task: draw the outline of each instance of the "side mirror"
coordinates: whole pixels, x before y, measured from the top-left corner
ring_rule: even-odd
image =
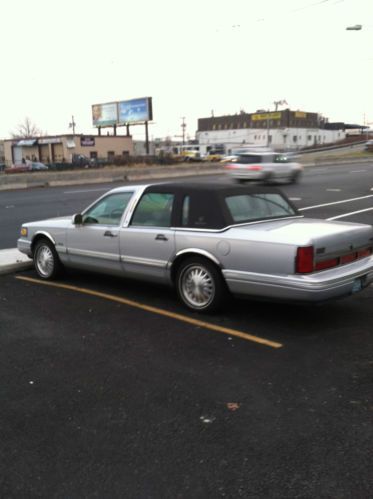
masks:
[[[83,222],[83,218],[81,214],[76,214],[73,216],[72,223],[75,225],[81,225]]]

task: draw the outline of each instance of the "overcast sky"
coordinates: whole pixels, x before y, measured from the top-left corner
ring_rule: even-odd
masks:
[[[331,120],[358,123],[373,122],[373,0],[94,0],[19,0],[15,2],[8,1],[2,6],[1,47],[0,137],[5,138],[28,116],[40,129],[49,134],[69,133],[68,125],[74,115],[77,133],[96,133],[91,123],[91,104],[149,96],[153,98],[154,123],[150,127],[150,137],[181,135],[181,117],[185,116],[188,134],[194,138],[198,118],[238,113],[242,108],[247,112],[272,108],[274,101],[285,99],[291,109],[320,113]],[[136,138],[144,138],[143,126],[130,129]],[[346,31],[346,25],[363,24],[362,31]]]

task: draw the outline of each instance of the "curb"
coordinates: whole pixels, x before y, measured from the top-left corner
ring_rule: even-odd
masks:
[[[0,250],[0,275],[3,275],[32,268],[33,264],[32,260],[22,253],[16,248],[12,248],[10,249]]]
[[[33,267],[33,263],[30,259],[30,262],[22,262],[5,265],[1,265],[1,261],[0,264],[0,275],[4,275],[14,273],[20,271],[27,270]]]

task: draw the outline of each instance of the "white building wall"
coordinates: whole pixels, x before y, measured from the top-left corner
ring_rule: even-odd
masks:
[[[266,146],[268,142],[272,148],[280,150],[297,150],[306,147],[310,147],[314,145],[327,145],[342,140],[346,137],[346,133],[342,130],[309,129],[301,128],[294,128],[272,129],[254,129],[221,130],[197,132],[196,137],[201,148],[201,154],[205,154],[208,147],[212,148],[216,145],[224,144],[226,148],[226,152],[230,153],[233,148],[249,146]]]

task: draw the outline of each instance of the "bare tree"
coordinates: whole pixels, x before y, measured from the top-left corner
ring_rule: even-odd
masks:
[[[42,133],[40,129],[33,123],[29,117],[24,118],[24,122],[19,124],[14,132],[11,133],[12,138],[29,138],[38,136],[42,135]]]

